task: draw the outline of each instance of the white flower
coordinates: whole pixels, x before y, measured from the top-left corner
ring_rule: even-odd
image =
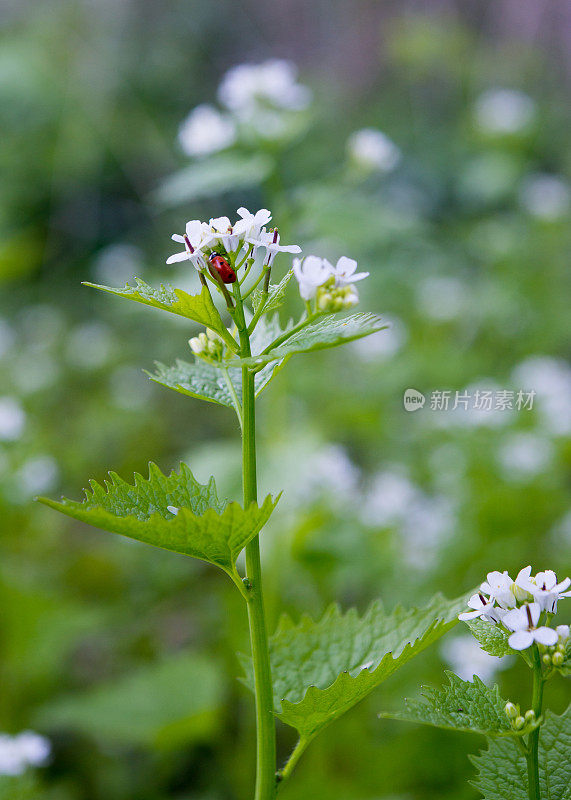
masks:
[[[375,128],[364,128],[353,133],[348,139],[347,148],[350,155],[359,165],[370,169],[374,169],[384,172],[389,172],[396,167],[401,157],[401,150],[385,134]]]
[[[467,605],[473,610],[468,612],[464,612],[458,615],[458,619],[462,621],[468,621],[473,619],[480,618],[490,622],[497,622],[503,617],[502,609],[494,608],[494,598],[486,598],[482,593],[476,593],[469,598]]]
[[[569,638],[570,633],[570,629],[569,625],[558,625],[555,630],[558,635],[558,638],[561,643],[565,643]]]
[[[535,114],[535,103],[528,95],[516,90],[496,88],[485,92],[477,99],[475,106],[475,116],[478,126],[487,133],[498,134],[512,134],[520,131],[529,125]]]
[[[514,583],[507,572],[493,571],[487,574],[487,581],[483,582],[480,587],[482,592],[489,594],[491,598],[497,601],[502,608],[507,609],[515,607],[517,603],[516,597],[514,593]]]
[[[301,252],[301,247],[297,245],[280,245],[280,236],[277,230],[267,232],[265,227],[260,233],[257,239],[250,238],[246,240],[255,246],[255,251],[260,246],[266,248],[266,264],[271,267],[278,252],[286,252],[294,254]]]
[[[45,764],[50,756],[51,746],[47,739],[31,731],[25,731],[15,736],[11,736],[7,734],[0,734],[0,775],[15,776],[21,775],[28,766],[41,766]]]
[[[230,118],[222,114],[209,104],[202,104],[194,108],[179,128],[178,138],[181,148],[189,156],[205,156],[224,149],[232,145],[236,138],[236,131],[234,123]]]
[[[343,256],[338,259],[336,266],[332,268],[332,272],[335,278],[336,285],[352,284],[369,276],[370,273],[364,272],[356,273],[357,265],[358,267],[357,261],[344,256]]]
[[[491,681],[497,671],[505,669],[513,664],[513,656],[507,656],[499,658],[490,655],[482,649],[470,633],[453,638],[446,638],[440,648],[442,655],[451,667],[455,674],[465,681],[473,681],[473,675],[477,676],[485,683]]]
[[[547,646],[555,645],[559,639],[556,631],[545,626],[536,627],[541,611],[540,605],[535,602],[519,608],[515,608],[507,612],[503,617],[502,621],[505,626],[513,632],[508,641],[510,647],[516,650],[523,650],[532,645],[534,641]]]
[[[333,268],[329,261],[319,257],[310,255],[301,260],[297,258],[293,260],[293,268],[294,274],[299,284],[300,294],[303,299],[307,301],[315,297],[318,288],[324,284],[333,274]]]
[[[267,209],[260,209],[254,214],[244,207],[240,207],[237,211],[240,218],[234,225],[234,232],[240,235],[243,234],[247,240],[249,238],[258,239],[263,226],[267,225],[270,221],[272,217],[271,212]]]
[[[308,88],[297,83],[297,69],[293,63],[285,60],[274,59],[258,64],[242,64],[234,67],[225,74],[218,89],[218,98],[222,104],[240,116],[249,116],[268,105],[278,109],[299,110],[306,108],[311,101],[311,93]]]
[[[558,220],[568,214],[571,206],[571,191],[569,186],[560,176],[545,174],[538,174],[527,177],[521,188],[519,196],[520,202],[529,214],[535,217],[549,222]]]
[[[243,238],[233,228],[228,217],[224,216],[217,218],[211,218],[208,224],[203,226],[205,241],[205,246],[210,246],[219,240],[227,252],[234,252],[238,250]]]
[[[185,251],[174,254],[167,259],[166,263],[170,264],[186,260],[190,260],[198,271],[206,267],[206,264],[202,250],[211,240],[205,229],[205,224],[198,220],[192,220],[186,223],[185,234],[181,235],[177,234],[173,234],[171,238],[175,241],[185,245]]]
[[[24,410],[16,399],[9,396],[0,397],[0,441],[13,441],[18,439],[22,434],[24,430],[26,422],[26,415]]]
[[[557,612],[557,603],[559,599],[571,596],[571,592],[566,591],[571,584],[571,578],[567,577],[558,584],[555,572],[551,570],[537,573],[532,579],[528,573],[526,580],[522,582],[522,586],[532,595],[534,600],[539,606],[542,611],[553,613]]]

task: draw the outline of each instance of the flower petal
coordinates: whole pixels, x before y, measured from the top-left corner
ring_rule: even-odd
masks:
[[[533,642],[533,635],[530,631],[524,630],[518,630],[509,637],[508,643],[511,648],[517,650],[523,650],[528,648]]]
[[[189,259],[189,254],[185,251],[183,252],[174,254],[169,257],[166,262],[168,264],[184,261]]]
[[[534,640],[546,646],[552,646],[558,643],[558,635],[556,631],[546,626],[542,626],[533,631]]]

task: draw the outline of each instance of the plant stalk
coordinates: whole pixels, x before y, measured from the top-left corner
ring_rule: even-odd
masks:
[[[259,540],[257,535],[246,547],[246,576],[249,584],[248,611],[255,689],[257,745],[255,800],[274,800],[276,793],[276,743],[275,720],[273,713],[273,692],[263,598]],[[242,367],[242,414],[243,496],[245,509],[252,502],[257,501],[254,376],[247,367]],[[251,353],[248,333],[245,321],[239,285],[235,282],[234,287],[237,314],[236,319],[239,331],[242,357],[249,357]]]
[[[528,790],[529,800],[541,800],[539,776],[539,763],[538,759],[539,747],[540,726],[529,734],[528,741],[527,763],[528,773]],[[536,719],[540,718],[542,710],[544,680],[542,675],[541,658],[536,644],[534,644],[533,653],[533,674],[532,707],[535,713]]]

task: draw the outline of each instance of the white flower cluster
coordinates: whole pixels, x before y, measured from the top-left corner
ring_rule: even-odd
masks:
[[[19,734],[12,736],[8,734],[0,734],[0,775],[17,776],[22,774],[29,766],[43,766],[49,758],[51,751],[50,743],[46,738],[32,731],[25,731]]]
[[[370,273],[366,272],[357,273],[357,261],[344,256],[339,259],[335,267],[325,258],[310,255],[302,259],[293,259],[293,271],[299,285],[301,297],[308,302],[316,297],[317,310],[325,313],[330,312],[344,310],[353,306],[358,302],[358,294],[354,283],[367,277]]]
[[[297,69],[291,61],[272,59],[258,64],[241,64],[230,69],[223,77],[218,89],[218,99],[226,111],[222,112],[211,104],[202,104],[194,108],[180,127],[178,137],[180,146],[185,153],[193,157],[203,157],[230,147],[235,143],[241,126],[246,126],[264,139],[280,138],[288,128],[288,115],[305,109],[311,101],[311,90],[297,82]]]
[[[352,133],[347,142],[347,149],[350,158],[361,168],[381,172],[390,172],[397,166],[401,158],[401,151],[394,142],[381,131],[373,128],[363,128]]]
[[[174,234],[171,239],[184,245],[185,249],[169,257],[166,263],[170,264],[189,259],[198,271],[206,269],[209,256],[220,246],[229,254],[236,254],[243,249],[248,250],[251,244],[254,258],[259,247],[266,248],[266,263],[271,266],[276,254],[280,252],[299,253],[302,249],[297,245],[281,245],[278,230],[267,231],[266,226],[272,218],[271,211],[262,208],[254,214],[242,207],[237,210],[239,218],[233,225],[227,216],[210,219],[208,223],[197,220],[187,221],[184,234]]]
[[[271,268],[277,254],[281,252],[296,254],[301,252],[299,245],[282,245],[277,228],[267,229],[273,214],[267,209],[261,209],[254,213],[242,207],[237,210],[238,218],[233,224],[227,216],[212,218],[207,222],[192,220],[186,223],[184,234],[174,234],[171,239],[185,246],[183,250],[172,255],[167,259],[167,264],[190,260],[197,271],[221,278],[224,283],[234,283],[238,277],[233,267],[251,266],[260,248],[265,251],[264,265]],[[293,263],[293,272],[298,282],[301,296],[306,302],[315,299],[315,313],[330,313],[350,308],[358,302],[358,293],[354,283],[368,277],[369,272],[357,272],[357,261],[344,256],[339,258],[335,266],[326,259],[311,255],[302,259],[294,258]],[[210,347],[205,333],[203,340],[196,338],[190,342],[193,351],[203,353]]]
[[[480,618],[493,624],[499,624],[510,632],[509,645],[515,650],[525,650],[535,642],[547,647],[555,647],[569,638],[569,625],[559,625],[554,629],[548,626],[551,618],[557,611],[557,604],[560,599],[571,596],[571,592],[567,590],[571,584],[569,576],[559,583],[553,570],[538,572],[535,576],[531,576],[532,566],[528,566],[519,572],[514,582],[507,572],[495,571],[488,573],[486,581],[481,584],[480,591],[469,598],[468,605],[473,610],[459,614],[459,619],[465,621]],[[544,624],[538,624],[541,620]]]

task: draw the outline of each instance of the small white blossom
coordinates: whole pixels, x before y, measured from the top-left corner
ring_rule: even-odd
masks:
[[[501,607],[505,609],[509,609],[515,607],[517,602],[513,589],[515,584],[507,572],[493,571],[487,574],[487,580],[481,584],[481,588],[482,592],[489,594],[492,599],[498,602]]]
[[[24,410],[16,399],[9,396],[0,397],[0,441],[13,441],[18,439],[23,433],[26,423],[26,415]]]
[[[257,239],[260,235],[261,229],[270,222],[272,215],[268,209],[260,209],[254,214],[244,207],[240,207],[237,211],[240,218],[234,225],[234,232],[240,235],[244,235],[246,239]]]
[[[370,273],[366,272],[357,273],[356,271],[358,264],[356,260],[343,256],[338,259],[336,266],[332,268],[332,272],[335,278],[336,285],[352,284],[369,276]]]
[[[473,681],[474,674],[486,684],[494,678],[496,671],[508,668],[513,662],[513,656],[506,656],[499,658],[490,655],[482,649],[470,633],[452,638],[446,637],[440,648],[441,653],[456,675],[465,681]]]
[[[171,238],[176,242],[184,244],[186,250],[172,255],[167,259],[166,263],[170,264],[186,260],[190,260],[198,271],[206,267],[206,263],[202,251],[203,248],[207,246],[211,239],[206,230],[205,224],[198,220],[192,220],[186,223],[185,234],[173,234]]]
[[[383,172],[388,172],[394,169],[400,161],[401,151],[386,135],[379,130],[372,128],[364,128],[353,133],[348,139],[347,146],[349,154],[354,161],[361,166]]]
[[[458,615],[458,619],[462,621],[467,621],[480,618],[490,622],[498,622],[503,616],[502,609],[494,608],[494,598],[486,598],[482,593],[476,593],[469,598],[467,605],[473,610],[468,612],[464,612]]]
[[[294,275],[298,282],[301,296],[304,300],[309,301],[315,297],[318,288],[324,284],[333,274],[333,267],[326,259],[310,255],[301,260],[297,258],[293,260],[293,267]]]
[[[248,238],[247,241],[255,246],[256,249],[263,246],[266,250],[266,258],[265,263],[271,267],[278,252],[286,252],[296,254],[301,252],[301,247],[297,245],[280,245],[280,236],[277,230],[267,232],[265,227],[260,233],[257,239]]]
[[[570,629],[569,625],[558,625],[555,630],[558,635],[559,642],[565,644],[569,638],[570,634]]]
[[[524,181],[519,194],[520,203],[528,213],[537,218],[549,222],[557,221],[567,215],[571,207],[571,190],[568,184],[559,176],[546,174],[531,175]]]
[[[311,92],[307,87],[297,83],[297,68],[292,62],[279,59],[272,59],[259,64],[242,64],[234,67],[225,74],[218,89],[218,97],[221,103],[241,117],[247,117],[268,106],[280,109],[296,111],[307,107],[311,99]]]
[[[222,114],[214,107],[208,104],[202,104],[194,108],[181,125],[178,134],[179,143],[182,149],[187,155],[195,157],[205,156],[222,150],[232,145],[236,138],[236,130],[234,122],[227,116]]]
[[[513,632],[508,641],[510,647],[516,650],[524,650],[531,646],[534,641],[547,646],[554,646],[558,640],[557,631],[545,626],[536,627],[541,613],[541,606],[535,602],[509,611],[503,617],[502,622],[504,626]]]
[[[535,117],[535,103],[528,95],[516,90],[498,88],[485,91],[477,100],[475,106],[475,116],[477,124],[484,132],[495,134],[510,134],[517,133],[527,127]]]
[[[51,746],[48,740],[44,737],[31,731],[25,731],[17,735],[0,734],[0,775],[15,776],[21,775],[28,766],[43,766],[49,758],[51,751]]]
[[[542,611],[553,613],[557,612],[557,604],[559,599],[571,596],[571,592],[566,591],[571,584],[571,578],[567,577],[558,584],[555,572],[551,570],[546,571],[537,573],[533,578],[528,574],[526,579],[522,583],[523,588],[533,596],[534,601],[538,604]]]

